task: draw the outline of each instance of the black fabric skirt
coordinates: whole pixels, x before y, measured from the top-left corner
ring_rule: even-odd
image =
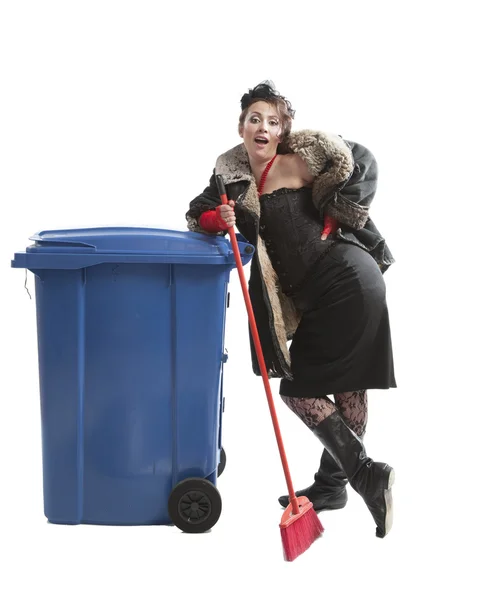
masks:
[[[383,276],[376,262],[367,252],[352,244],[338,242],[317,264],[311,277],[293,299],[302,317],[291,343],[290,350],[293,381],[283,379],[280,384],[280,394],[295,397],[316,397],[337,393],[369,389],[384,389],[396,387],[388,311],[386,301],[386,291]]]

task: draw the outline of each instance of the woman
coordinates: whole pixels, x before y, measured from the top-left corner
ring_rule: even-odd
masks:
[[[388,314],[382,274],[394,260],[384,240],[367,214],[376,189],[377,167],[373,155],[362,146],[322,132],[308,131],[290,132],[294,113],[289,102],[277,92],[271,82],[263,82],[242,97],[238,132],[244,142],[219,157],[208,187],[192,202],[186,215],[189,230],[223,236],[227,228],[234,225],[257,249],[252,263],[249,288],[267,368],[271,377],[281,377],[280,393],[283,400],[315,434],[325,447],[314,483],[296,495],[309,497],[316,511],[343,508],[347,502],[346,482],[362,496],[376,523],[376,535],[384,538],[392,525],[392,500],[393,468],[368,458],[362,441],[367,423],[367,390],[395,387],[395,383]],[[223,175],[230,205],[221,205],[214,175]],[[260,376],[257,359],[252,345],[253,371]],[[289,499],[284,495],[278,499],[284,508]]]

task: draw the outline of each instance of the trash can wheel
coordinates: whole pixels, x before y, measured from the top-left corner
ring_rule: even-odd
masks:
[[[169,497],[168,506],[169,515],[172,521],[178,528],[187,533],[202,533],[207,531],[213,527],[219,519],[222,508],[222,504],[221,497],[217,489],[210,481],[200,478],[188,478],[177,484],[173,489]]]
[[[217,473],[217,477],[219,477],[223,472],[225,468],[226,464],[226,454],[224,448],[222,447],[220,451],[220,461],[218,467]]]

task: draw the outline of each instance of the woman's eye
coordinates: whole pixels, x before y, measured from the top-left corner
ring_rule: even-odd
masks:
[[[278,126],[278,122],[274,121],[270,121],[270,125],[273,126]]]

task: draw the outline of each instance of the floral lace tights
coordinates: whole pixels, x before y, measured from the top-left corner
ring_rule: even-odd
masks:
[[[298,398],[286,396],[281,396],[283,400],[292,411],[311,429],[318,425],[323,420],[335,412],[339,411],[343,419],[350,429],[354,431],[359,437],[363,437],[366,429],[368,411],[367,398],[367,389],[358,391],[334,394],[334,402],[327,397],[311,398]]]

